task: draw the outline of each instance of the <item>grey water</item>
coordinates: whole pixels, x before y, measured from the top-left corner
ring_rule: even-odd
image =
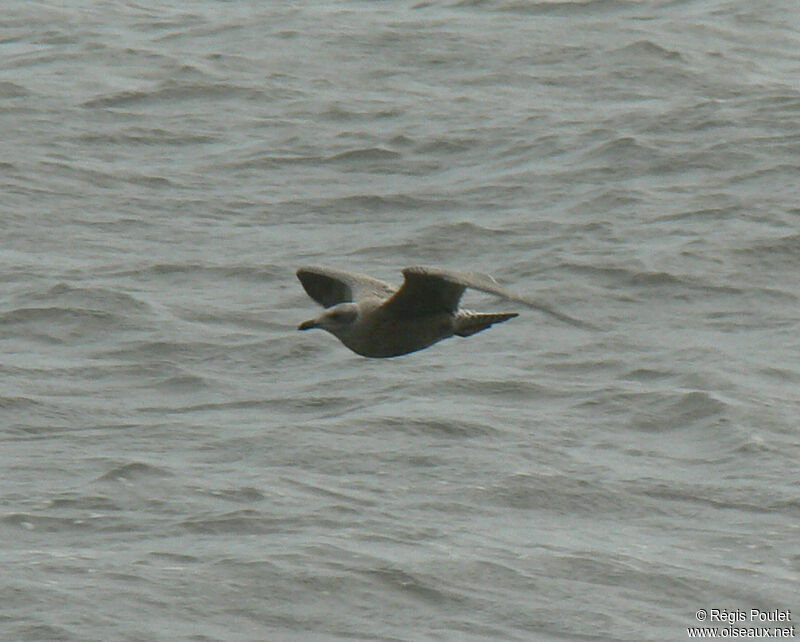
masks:
[[[690,626],[724,627],[697,612],[789,612],[786,627],[800,615],[800,278],[800,6],[792,0],[681,0],[288,2],[7,0],[0,22],[0,639],[81,641],[434,640],[685,640]],[[472,309],[519,312],[519,317],[468,339],[451,338],[419,353],[385,361],[360,358],[324,332],[297,333],[296,324],[318,313],[293,274],[301,264],[331,265],[399,283],[405,265],[432,265],[489,272],[507,286],[597,327],[579,329],[515,304],[468,291],[463,303]]]

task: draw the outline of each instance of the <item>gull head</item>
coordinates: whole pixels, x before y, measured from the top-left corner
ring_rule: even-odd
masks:
[[[325,310],[319,317],[303,322],[298,326],[298,330],[306,330],[316,328],[323,329],[338,337],[345,335],[352,326],[358,319],[359,315],[358,305],[356,303],[346,302],[334,306]]]

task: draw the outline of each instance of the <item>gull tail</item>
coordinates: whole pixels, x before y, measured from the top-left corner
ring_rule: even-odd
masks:
[[[454,334],[463,337],[467,337],[482,331],[488,328],[495,323],[500,323],[517,316],[517,313],[477,313],[464,310],[460,310],[454,321]]]

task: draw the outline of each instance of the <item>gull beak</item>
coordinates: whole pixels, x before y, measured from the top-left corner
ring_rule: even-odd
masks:
[[[298,326],[298,330],[307,330],[319,327],[317,324],[315,319],[311,319],[302,323]]]

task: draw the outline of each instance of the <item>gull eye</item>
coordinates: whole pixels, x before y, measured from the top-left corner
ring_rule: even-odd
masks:
[[[356,311],[349,307],[340,307],[330,311],[328,316],[333,321],[337,323],[345,323],[353,321],[356,316]]]

